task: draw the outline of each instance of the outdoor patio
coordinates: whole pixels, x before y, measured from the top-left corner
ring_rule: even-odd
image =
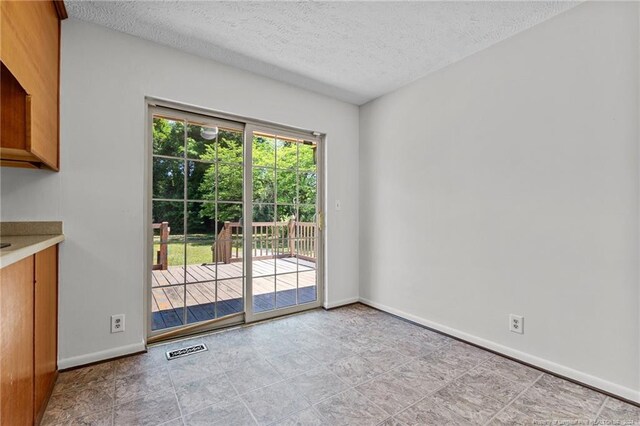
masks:
[[[243,262],[237,262],[213,264],[191,265],[185,267],[169,267],[163,270],[152,270],[152,329],[156,330],[183,325],[183,308],[186,288],[187,323],[191,323],[218,318],[244,310],[243,290]],[[255,260],[252,264],[253,272],[254,312],[261,312],[316,300],[316,279],[315,262],[291,257]],[[216,290],[216,277],[218,277]]]

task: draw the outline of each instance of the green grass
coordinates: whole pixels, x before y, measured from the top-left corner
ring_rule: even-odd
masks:
[[[194,235],[189,237],[186,247],[187,264],[193,264],[214,263],[212,247],[213,235]],[[170,236],[168,246],[168,262],[169,266],[180,266],[184,265],[184,243],[177,238]],[[157,260],[157,252],[160,248],[159,237],[154,237],[154,250],[153,254],[155,263]]]
[[[213,235],[199,234],[193,234],[188,236],[188,241],[186,245],[186,263],[189,265],[200,265],[204,263],[214,263],[215,259],[213,258],[212,243],[214,239]],[[184,244],[181,240],[182,236],[170,236],[168,244],[168,266],[182,266],[185,264],[184,253]],[[159,236],[155,235],[154,240],[153,263],[157,262],[157,253],[160,249]],[[280,240],[278,244],[278,251],[285,254],[288,250],[288,241],[284,240]],[[241,245],[238,249],[237,256],[242,258],[243,252]],[[236,248],[234,245],[233,250],[233,256],[236,257]],[[241,241],[234,241],[234,244],[242,245]]]

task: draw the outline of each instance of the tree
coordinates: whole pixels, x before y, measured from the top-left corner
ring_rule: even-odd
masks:
[[[153,201],[153,222],[169,221],[174,235],[184,233],[184,205],[183,201],[186,172],[187,206],[187,233],[192,234],[200,233],[209,234],[219,232],[225,221],[238,222],[242,216],[243,170],[243,133],[220,128],[216,139],[205,140],[201,134],[202,126],[192,123],[155,117],[153,124],[153,147],[155,155],[153,165],[153,197],[176,201]],[[252,193],[246,195],[254,204],[253,220],[258,222],[285,221],[297,214],[308,221],[314,218],[308,213],[314,210],[317,182],[315,148],[312,143],[278,139],[256,134],[252,144],[252,168],[253,186]]]

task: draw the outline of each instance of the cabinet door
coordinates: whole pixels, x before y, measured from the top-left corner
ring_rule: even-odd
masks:
[[[0,399],[1,403],[0,420],[1,425],[21,426],[33,424],[33,365],[34,347],[33,343],[34,311],[34,257],[32,256],[0,270],[0,338]]]
[[[59,135],[58,131],[59,73],[59,53],[60,23],[53,1],[12,1],[2,0],[0,4],[0,59],[24,90],[30,97],[29,116],[25,151],[33,155],[50,168],[58,170],[58,145]],[[13,150],[3,153],[3,159],[24,159]]]
[[[34,384],[35,388],[34,395],[34,414],[36,419],[40,419],[43,413],[54,384],[57,366],[57,246],[53,246],[35,254],[35,332],[34,336],[35,354],[34,364],[35,372]]]

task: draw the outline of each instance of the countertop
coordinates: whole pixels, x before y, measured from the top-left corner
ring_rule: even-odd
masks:
[[[19,261],[54,245],[61,243],[64,239],[61,222],[4,222],[0,224],[0,242],[5,243],[9,243],[12,245],[0,250],[0,268],[3,268]]]

